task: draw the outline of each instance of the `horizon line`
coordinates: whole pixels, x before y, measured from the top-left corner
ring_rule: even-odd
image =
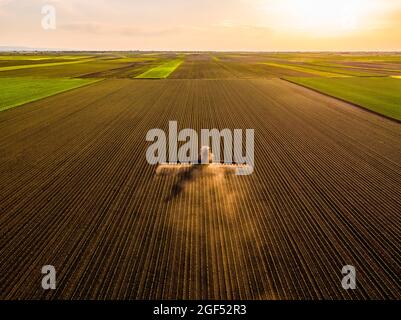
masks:
[[[211,52],[222,53],[401,53],[401,49],[385,50],[378,49],[356,50],[335,50],[337,49],[329,50],[212,50],[214,49],[206,50],[189,50],[157,49],[148,50],[146,49],[77,49],[64,49],[42,48],[16,47],[14,49],[10,45],[9,49],[1,49],[9,46],[0,46],[0,53],[9,52],[100,52],[146,52],[169,52],[192,53],[207,53]]]

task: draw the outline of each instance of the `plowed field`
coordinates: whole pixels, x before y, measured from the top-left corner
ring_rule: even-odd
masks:
[[[114,80],[110,79],[0,113],[0,299],[58,298],[63,299],[174,299],[337,299],[400,298],[401,250],[399,246],[401,223],[401,124],[279,79],[265,80]],[[154,127],[167,130],[168,120],[177,120],[180,128],[255,128],[255,173],[249,176],[222,176],[218,171],[205,175],[201,173],[183,183],[178,176],[157,176],[155,167],[146,162],[146,132]],[[206,59],[199,64],[186,62],[173,74],[172,78],[208,77],[225,73],[213,59]],[[57,272],[57,290],[45,292],[41,287],[41,266],[55,265]],[[341,286],[341,268],[349,263],[357,269],[357,289],[345,291]],[[174,192],[176,184],[182,185],[179,192]]]

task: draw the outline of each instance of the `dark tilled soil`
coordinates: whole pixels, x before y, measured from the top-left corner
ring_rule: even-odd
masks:
[[[72,299],[342,299],[400,299],[401,161],[401,125],[347,104],[277,79],[270,80],[108,80],[0,113],[0,299],[34,299],[47,298]],[[157,176],[155,167],[147,164],[145,157],[148,144],[145,140],[146,132],[154,127],[167,130],[168,120],[177,120],[181,128],[255,128],[255,173],[249,177],[225,176],[219,171],[201,171],[183,182],[179,175]],[[41,287],[41,267],[50,264],[57,269],[57,290],[44,292]],[[357,269],[357,290],[343,291],[341,268],[349,263]]]

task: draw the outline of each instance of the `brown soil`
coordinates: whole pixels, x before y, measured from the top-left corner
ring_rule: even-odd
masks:
[[[401,255],[399,240],[401,226],[401,125],[312,91],[276,79],[269,80],[108,80],[0,113],[0,299],[58,298],[63,299],[172,299],[368,299],[401,298],[399,278]],[[167,130],[168,120],[177,120],[181,128],[255,128],[256,167],[253,175],[244,177],[198,174],[186,182],[178,194],[170,197],[180,177],[174,175],[160,176],[146,161],[146,132],[153,127]],[[41,267],[48,264],[57,268],[57,291],[46,292],[41,289]],[[341,288],[341,268],[347,264],[355,265],[357,272],[358,290],[346,291]],[[208,73],[224,72],[217,68],[208,70],[194,65],[191,73],[208,78]],[[215,64],[208,59],[205,64]]]

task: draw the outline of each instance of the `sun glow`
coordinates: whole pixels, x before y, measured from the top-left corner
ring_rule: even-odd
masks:
[[[283,0],[279,1],[269,2],[265,8],[272,18],[277,17],[281,17],[275,21],[280,30],[307,32],[313,35],[334,35],[358,30],[362,29],[369,18],[378,2],[374,0]]]

